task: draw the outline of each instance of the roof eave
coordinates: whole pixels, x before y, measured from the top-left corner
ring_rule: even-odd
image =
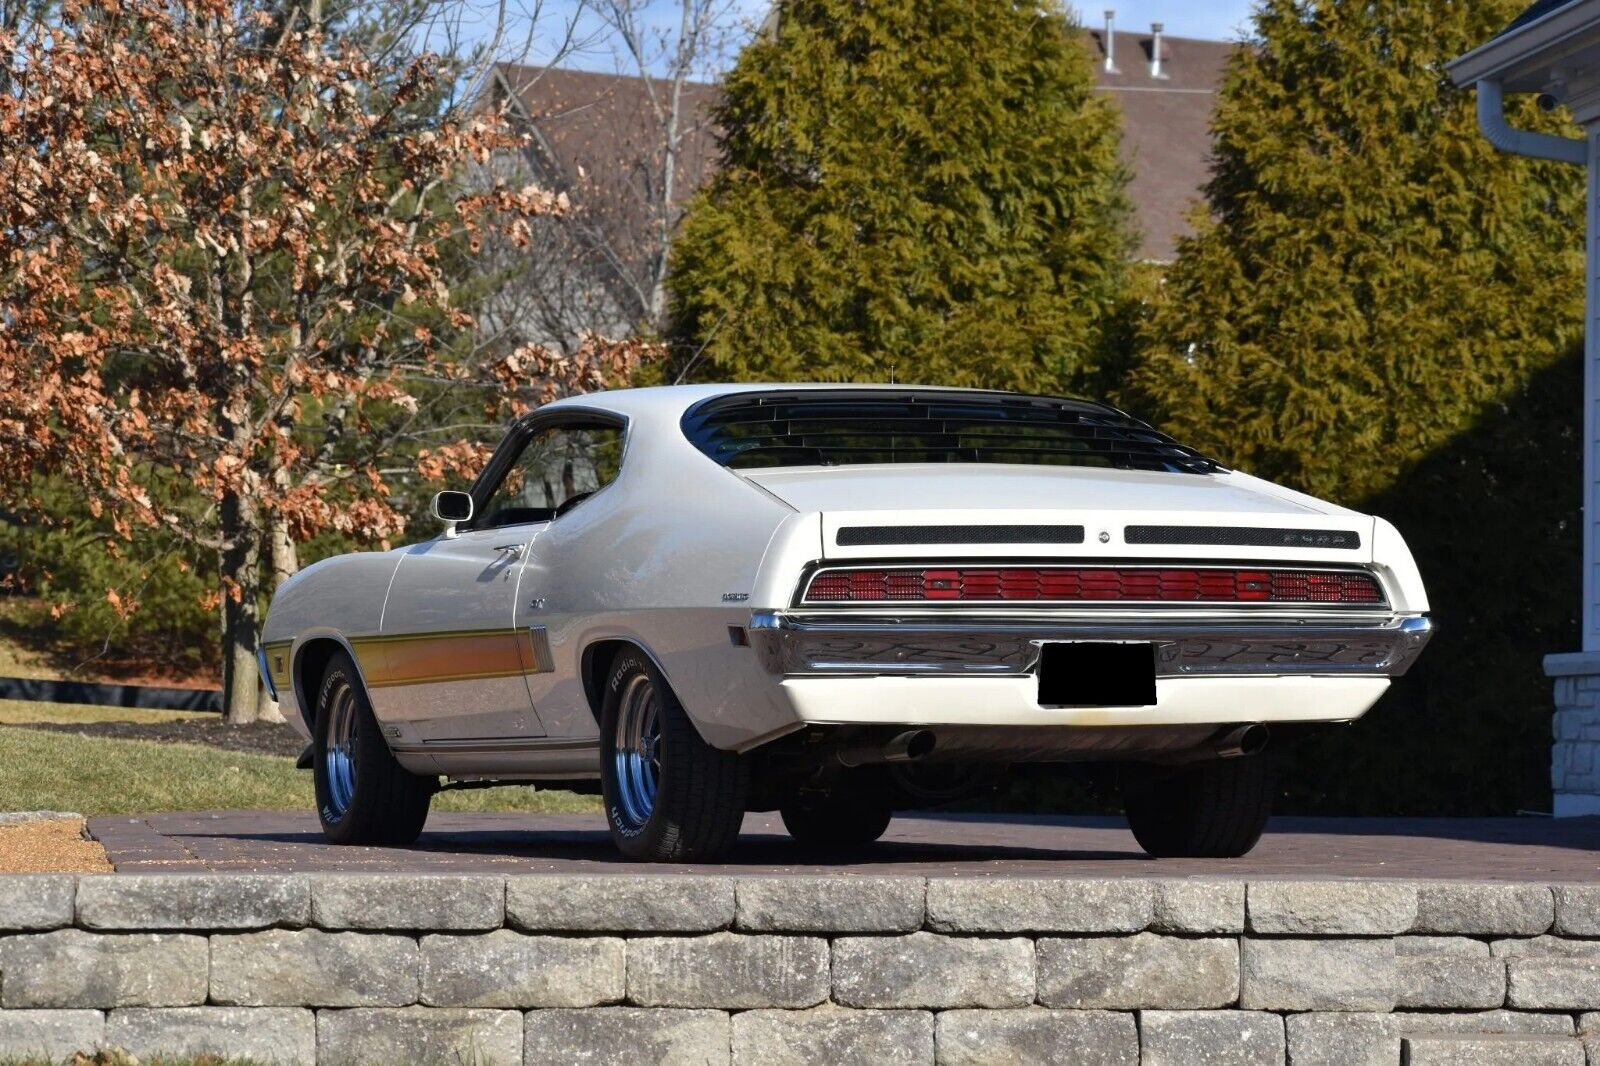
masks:
[[[1538,85],[1518,85],[1516,78],[1531,74],[1570,53],[1600,40],[1600,0],[1578,0],[1529,23],[1503,33],[1447,64],[1446,69],[1455,85],[1465,87],[1487,79],[1501,81],[1509,91],[1538,91]]]

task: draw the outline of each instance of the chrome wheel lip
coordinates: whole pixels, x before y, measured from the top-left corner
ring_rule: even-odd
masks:
[[[637,829],[647,823],[653,812],[660,774],[660,695],[649,677],[641,673],[630,679],[619,698],[613,741],[613,769],[617,796],[614,806],[617,816],[631,828]]]
[[[348,811],[353,801],[359,771],[356,744],[357,719],[354,690],[347,684],[340,684],[332,693],[326,709],[323,740],[322,768],[327,795],[324,806],[331,821],[339,821]]]

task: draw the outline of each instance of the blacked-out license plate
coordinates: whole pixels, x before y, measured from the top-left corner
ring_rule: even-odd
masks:
[[[1040,706],[1103,706],[1110,707],[1147,706],[1156,704],[1155,665],[1155,645],[1150,643],[1072,642],[1042,643],[1038,671]]]

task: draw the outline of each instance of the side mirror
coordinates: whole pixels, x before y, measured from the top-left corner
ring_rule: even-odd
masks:
[[[436,493],[431,502],[431,512],[434,517],[447,525],[447,535],[453,535],[455,524],[470,520],[474,512],[473,496],[466,492],[450,490],[444,490]]]

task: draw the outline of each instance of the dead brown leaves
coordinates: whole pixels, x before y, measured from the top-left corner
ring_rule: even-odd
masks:
[[[523,143],[495,114],[434,108],[445,69],[427,55],[392,65],[362,54],[353,44],[304,30],[274,31],[270,12],[211,0],[72,0],[42,20],[0,33],[0,72],[12,90],[0,93],[0,483],[20,493],[41,470],[70,478],[124,538],[150,528],[220,549],[277,515],[301,540],[327,528],[374,540],[400,533],[382,449],[351,446],[377,436],[373,410],[415,414],[419,382],[487,386],[486,414],[500,418],[538,402],[623,382],[653,349],[586,337],[570,356],[527,344],[460,343],[479,327],[471,308],[452,306],[452,253],[492,232],[528,248],[531,218],[569,210],[565,197],[536,187],[465,181],[464,174]],[[433,444],[415,457],[424,477],[455,476],[482,457],[479,441]],[[106,590],[117,611],[136,608],[131,595]],[[220,594],[237,597],[236,575],[225,575]]]

